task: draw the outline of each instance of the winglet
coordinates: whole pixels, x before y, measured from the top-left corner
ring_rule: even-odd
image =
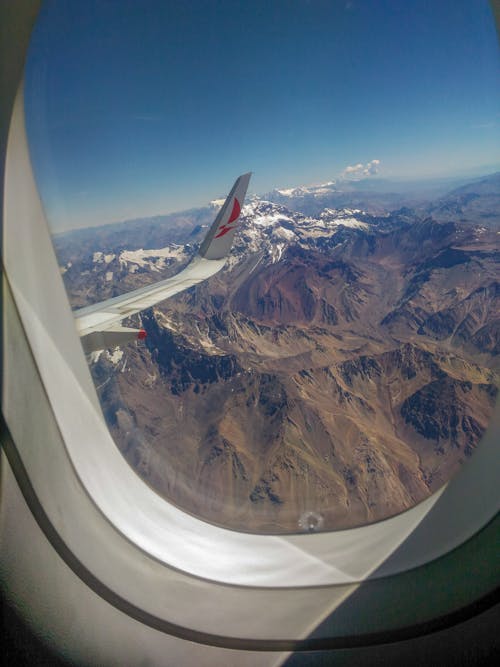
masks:
[[[227,256],[230,251],[238,221],[244,202],[249,182],[251,175],[251,171],[239,177],[236,181],[232,189],[200,247],[199,252],[200,256],[207,259],[221,259]]]

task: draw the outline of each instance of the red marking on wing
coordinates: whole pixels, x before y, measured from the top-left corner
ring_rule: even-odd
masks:
[[[219,233],[214,237],[217,238],[221,237],[233,229],[230,225],[237,220],[239,216],[241,211],[241,207],[238,200],[235,197],[231,214],[227,223],[225,223],[219,227]]]
[[[241,211],[241,207],[236,197],[234,200],[232,212],[227,224],[229,224],[235,221],[239,216]]]

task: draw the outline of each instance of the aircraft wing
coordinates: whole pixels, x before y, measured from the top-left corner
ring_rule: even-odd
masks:
[[[251,175],[247,173],[238,178],[194,258],[180,273],[172,277],[91,306],[75,311],[76,324],[86,353],[121,344],[130,340],[144,338],[146,333],[142,330],[128,328],[121,325],[122,320],[150,307],[205,280],[219,271],[224,265],[231,247]]]

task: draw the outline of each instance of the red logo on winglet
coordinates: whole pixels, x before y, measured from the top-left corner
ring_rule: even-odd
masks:
[[[237,220],[239,216],[241,211],[241,207],[238,200],[235,197],[231,214],[227,223],[225,223],[219,227],[219,233],[214,237],[217,238],[221,237],[234,228],[229,226],[229,225]]]

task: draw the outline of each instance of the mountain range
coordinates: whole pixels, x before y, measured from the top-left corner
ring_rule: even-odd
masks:
[[[89,361],[106,420],[121,452],[142,478],[169,501],[204,519],[238,530],[277,533],[301,531],[312,513],[323,530],[343,528],[383,519],[409,508],[435,491],[472,455],[489,421],[497,392],[500,331],[498,265],[499,175],[495,174],[418,205],[389,210],[378,200],[373,207],[338,205],[340,195],[332,182],[319,187],[328,193],[301,187],[248,201],[242,212],[240,232],[225,268],[213,278],[143,314],[139,320],[148,333],[145,343],[92,354]],[[189,261],[219,205],[216,201],[211,206],[153,220],[135,221],[59,235],[54,241],[72,305],[78,308],[171,275]],[[370,196],[361,187],[341,196]],[[315,201],[316,211],[304,198]]]

